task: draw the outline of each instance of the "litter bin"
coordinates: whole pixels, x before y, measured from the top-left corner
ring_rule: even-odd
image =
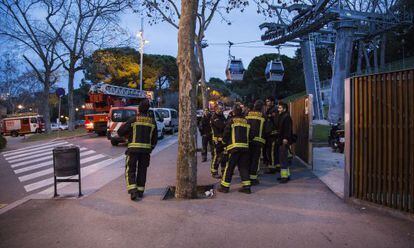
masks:
[[[81,191],[81,180],[80,157],[80,152],[79,147],[75,146],[61,146],[53,148],[53,156],[54,178],[54,197],[58,196],[57,191],[57,182],[78,182],[79,186],[79,197],[82,196]],[[78,175],[78,180],[71,177]],[[65,178],[58,178],[60,177],[67,177]]]

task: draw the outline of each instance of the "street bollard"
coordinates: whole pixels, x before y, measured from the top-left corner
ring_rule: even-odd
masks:
[[[61,146],[53,148],[53,156],[54,178],[54,197],[58,197],[57,190],[57,182],[78,182],[79,188],[79,192],[78,197],[82,197],[81,188],[81,179],[80,156],[80,152],[79,147],[75,146]],[[68,178],[67,177],[72,177],[76,175],[78,175],[78,179]],[[58,178],[60,177],[65,177],[67,178]]]

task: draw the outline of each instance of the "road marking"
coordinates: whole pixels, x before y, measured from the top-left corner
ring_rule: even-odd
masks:
[[[114,159],[109,159],[90,165],[86,167],[81,168],[81,170],[82,178],[108,165],[113,162]],[[26,192],[30,192],[41,188],[50,185],[54,183],[54,178],[52,177],[27,185],[24,186]],[[93,160],[96,160],[105,156],[100,154],[93,157],[97,158]],[[91,157],[83,160],[83,162],[81,159],[81,164],[84,163],[88,162],[92,157]],[[72,177],[77,179],[77,176]]]
[[[83,168],[81,169],[82,179],[114,163],[121,161],[123,161],[125,157],[126,156],[122,155],[121,156],[114,158],[107,159]],[[49,195],[49,194],[53,193],[54,189],[54,186],[52,186],[43,191],[42,190],[39,194]],[[72,183],[59,183],[58,185],[58,189],[65,187],[71,184]],[[53,179],[52,177],[52,182],[49,184],[53,184]],[[77,178],[77,176],[75,176],[71,178]]]
[[[41,150],[46,148],[53,147],[61,145],[65,145],[70,144],[67,142],[60,142],[62,143],[58,143],[46,145],[39,148],[35,148],[19,151],[14,152],[5,154],[2,155],[6,158],[12,156],[29,152]]]
[[[25,172],[33,170],[47,166],[53,165],[53,160],[51,160],[42,163],[30,166],[25,167],[20,169],[14,170],[15,175],[16,174],[19,174]],[[80,153],[81,158],[84,156],[90,155],[91,154],[96,153],[95,151],[91,150],[89,151]],[[86,148],[81,148],[82,150],[86,150]]]
[[[8,159],[10,158],[6,158],[6,159],[8,162],[9,163],[14,163],[23,161],[29,159],[36,158],[48,155],[52,155],[53,154],[53,150],[49,150],[51,149],[49,147],[48,149],[43,151],[40,153],[36,154],[32,154],[28,153],[29,154],[24,154],[17,156],[20,157],[15,159],[9,160]],[[80,151],[83,151],[87,149],[87,148],[82,147],[81,149],[80,147]],[[30,158],[27,157],[30,156]]]
[[[36,162],[40,162],[45,160],[49,160],[53,159],[53,155],[52,154],[50,155],[39,158],[26,161],[14,164],[11,164],[11,167],[14,168],[19,167],[25,165],[31,164]],[[29,157],[28,159],[30,159]],[[93,152],[94,154],[94,151]]]
[[[52,142],[48,142],[36,145],[31,146],[27,146],[22,148],[12,150],[3,152],[0,154],[5,154],[12,153],[12,152],[24,150],[34,148],[41,146],[48,145],[53,143],[62,142],[60,141],[50,141]]]

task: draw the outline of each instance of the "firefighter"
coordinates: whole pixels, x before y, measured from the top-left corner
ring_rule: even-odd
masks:
[[[213,157],[211,163],[211,173],[214,178],[220,178],[218,172],[218,168],[221,163],[222,175],[224,171],[224,152],[223,133],[226,123],[226,119],[223,113],[223,105],[215,105],[215,111],[212,116],[210,122],[212,132],[213,150]]]
[[[126,153],[126,166],[125,175],[128,192],[132,201],[138,198],[142,198],[145,188],[147,169],[150,163],[150,154],[157,144],[157,126],[154,117],[149,115],[148,111],[150,106],[149,101],[146,99],[139,104],[138,110],[138,115],[129,119],[118,131],[118,135],[122,137],[128,136],[128,147]]]
[[[281,166],[280,177],[279,179],[281,183],[287,183],[290,177],[289,161],[289,157],[290,145],[292,142],[292,120],[290,115],[288,111],[288,106],[286,103],[280,102],[278,106],[279,117],[278,119],[279,133],[278,137],[279,153],[279,157]]]
[[[251,184],[249,176],[249,164],[250,158],[248,153],[249,149],[250,126],[247,121],[242,115],[242,110],[239,104],[235,104],[233,108],[233,116],[227,123],[223,134],[223,138],[229,156],[221,183],[221,187],[217,190],[223,193],[228,193],[235,167],[237,166],[239,170],[242,183],[242,187],[239,192],[250,194],[251,192]]]
[[[280,168],[278,157],[277,134],[278,136],[277,120],[278,116],[277,109],[275,105],[275,98],[271,96],[266,99],[265,116],[267,124],[270,130],[270,131],[265,137],[266,141],[265,145],[264,158],[265,165],[267,163],[268,169],[267,173],[271,174],[275,174]]]
[[[257,100],[254,105],[249,112],[246,117],[247,121],[251,128],[251,141],[249,145],[250,162],[249,171],[251,184],[255,185],[259,184],[258,175],[260,158],[262,153],[263,148],[265,144],[265,140],[264,137],[268,136],[269,129],[266,121],[262,112],[261,111],[263,107],[263,101]]]
[[[202,137],[202,162],[206,162],[207,160],[207,154],[208,146],[210,146],[211,154],[213,158],[212,132],[210,122],[211,118],[211,114],[208,108],[206,108],[203,113],[203,115],[200,122],[199,129],[200,133]]]

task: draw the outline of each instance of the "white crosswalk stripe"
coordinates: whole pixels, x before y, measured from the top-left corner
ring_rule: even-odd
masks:
[[[65,141],[56,141],[28,147],[16,150],[5,152],[1,154],[15,173],[27,192],[33,192],[53,184],[53,149],[58,146],[64,146],[73,145]],[[84,147],[80,147],[80,160],[82,173],[85,172],[95,171],[106,166],[112,159],[102,154],[97,153],[94,151]]]

